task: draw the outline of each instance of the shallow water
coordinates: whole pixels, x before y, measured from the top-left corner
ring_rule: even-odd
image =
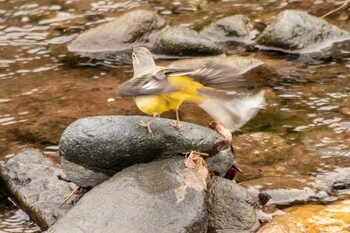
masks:
[[[174,25],[188,25],[198,29],[212,20],[233,14],[248,14],[256,27],[263,27],[272,20],[274,16],[284,9],[303,9],[315,15],[320,16],[342,4],[345,1],[328,1],[324,0],[304,1],[269,0],[259,1],[230,0],[214,1],[136,1],[56,0],[52,1],[40,0],[0,0],[0,160],[26,147],[38,147],[49,153],[55,152],[61,132],[74,120],[82,117],[101,115],[122,115],[142,114],[136,107],[131,99],[117,97],[114,91],[118,84],[131,77],[133,71],[129,65],[113,68],[105,66],[90,66],[78,65],[70,60],[72,55],[65,50],[67,44],[81,32],[107,21],[129,10],[142,8],[155,10]],[[266,80],[262,87],[268,90],[269,105],[237,135],[247,132],[269,132],[281,137],[293,148],[303,147],[308,153],[292,153],[288,158],[269,160],[269,164],[253,164],[238,154],[237,161],[244,166],[262,170],[259,175],[248,169],[242,180],[259,177],[289,175],[297,177],[315,172],[329,171],[350,165],[350,57],[337,59],[316,59],[305,56],[288,56],[284,54],[262,51],[253,51],[254,55],[277,70],[279,80]],[[19,210],[12,206],[0,212],[0,231],[9,232],[32,232],[38,230]],[[189,109],[190,104],[184,104],[181,111],[181,116],[184,121],[189,121],[205,125],[210,121],[209,117],[202,117],[202,111],[195,107]],[[341,20],[338,12],[327,18],[330,22],[350,31],[349,21]],[[174,113],[167,113],[164,117],[174,117]],[[252,55],[249,51],[243,55]]]
[[[0,193],[0,232],[10,232],[26,232],[31,233],[40,232],[40,230],[29,218],[22,210],[18,209],[11,200],[9,200],[8,196],[7,198],[1,190]]]

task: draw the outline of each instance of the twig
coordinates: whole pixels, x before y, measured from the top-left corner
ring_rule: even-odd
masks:
[[[321,18],[324,18],[338,11],[347,6],[349,2],[348,1],[346,2],[342,5],[339,7],[335,9],[330,11],[322,16]]]
[[[64,201],[61,202],[59,206],[61,208],[75,193],[77,193],[80,188],[79,186],[71,192],[64,200]]]

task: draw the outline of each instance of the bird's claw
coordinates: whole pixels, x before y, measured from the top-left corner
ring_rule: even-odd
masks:
[[[173,121],[171,122],[171,126],[172,126],[176,129],[181,129],[179,128],[183,126],[180,124],[180,121]]]
[[[146,127],[149,133],[152,134],[152,131],[150,125],[151,125],[151,121],[147,122],[146,123],[141,120],[141,121],[137,123],[139,125],[143,127]]]

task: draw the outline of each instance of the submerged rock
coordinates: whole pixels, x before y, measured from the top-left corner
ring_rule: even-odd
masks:
[[[79,54],[79,55],[97,59],[112,60],[115,62],[127,63],[131,63],[131,51],[133,47],[140,46],[151,46],[155,39],[157,32],[166,25],[165,20],[152,11],[142,10],[136,10],[127,13],[109,22],[87,31],[81,34],[73,41],[69,47],[69,51]]]
[[[200,34],[214,41],[224,42],[229,41],[235,41],[247,43],[252,43],[252,38],[255,36],[251,29],[250,20],[247,16],[243,15],[235,15],[233,16],[229,16],[214,22],[204,27],[200,32]]]
[[[233,139],[235,143],[234,142],[235,151],[239,157],[244,158],[245,162],[254,165],[272,165],[289,158],[290,145],[288,145],[285,139],[275,134],[271,133],[257,132],[258,133],[245,134],[238,136]]]
[[[316,51],[329,46],[335,42],[344,40],[350,37],[349,33],[329,23],[323,19],[310,15],[306,12],[294,10],[286,10],[278,15],[273,23],[268,26],[256,39],[256,43],[266,49],[279,50],[287,52],[298,52],[300,53]]]
[[[249,192],[252,196],[257,197],[262,193],[269,196],[270,198],[266,204],[267,205],[275,205],[280,207],[284,207],[293,205],[304,204],[313,201],[326,201],[329,199],[329,195],[324,190],[320,188],[315,186],[314,179],[306,176],[291,177],[279,176],[275,176],[271,177],[263,177],[246,181],[241,183],[241,185],[247,188]]]
[[[330,57],[334,59],[343,59],[345,60],[350,58],[350,38],[347,40],[334,43],[331,47],[329,47],[324,49],[319,53],[322,53],[323,56],[320,58],[328,58]]]
[[[92,189],[80,199],[79,204],[72,209],[47,232],[55,233],[104,232],[132,233],[145,232],[160,232],[165,233],[196,232],[201,233],[207,231],[207,226],[205,202],[205,198],[206,194],[205,190],[186,182],[186,174],[189,170],[184,165],[184,157],[166,159],[145,164],[134,165],[116,174],[109,180]]]
[[[208,152],[212,150],[214,143],[221,137],[216,132],[210,129],[189,123],[182,122],[183,126],[178,130],[174,129],[170,124],[171,120],[162,118],[158,119],[142,116],[103,116],[99,117],[91,117],[80,119],[71,124],[64,132],[60,140],[59,149],[61,156],[62,167],[69,178],[81,187],[94,186],[100,183],[117,172],[136,163],[146,163],[161,157],[167,156],[182,152],[184,153],[193,150],[204,152]],[[151,126],[153,133],[149,134],[147,129],[142,127],[137,123],[141,121],[146,122],[152,120]]]
[[[66,205],[60,208],[60,204],[63,200],[72,190],[76,188],[75,184],[58,179],[58,176],[65,177],[65,176],[61,168],[56,165],[50,160],[44,157],[39,151],[33,150],[26,150],[12,157],[6,161],[2,161],[0,167],[0,174],[1,178],[5,183],[11,197],[17,204],[21,208],[43,229],[46,229],[55,223],[57,219],[63,216],[70,206]]]
[[[201,35],[195,31],[187,27],[176,26],[172,26],[167,28],[162,32],[158,36],[154,44],[152,51],[158,54],[161,54],[175,56],[195,56],[214,55],[218,55],[223,53],[222,49],[219,45],[212,41]]]
[[[256,200],[241,186],[229,180],[218,177],[214,177],[208,186],[208,199],[207,203],[209,232],[255,232],[260,225],[256,216],[255,207],[258,205]]]

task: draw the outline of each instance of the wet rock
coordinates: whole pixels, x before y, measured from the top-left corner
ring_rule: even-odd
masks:
[[[323,56],[323,58],[343,59],[347,59],[350,58],[350,39],[348,40],[342,41],[334,43],[331,47],[326,48],[321,51]]]
[[[315,176],[315,180],[314,185],[320,190],[322,190],[329,193],[335,192],[337,193],[341,193],[345,191],[349,191],[350,185],[350,168],[346,167],[347,168],[337,168],[332,171],[323,172]]]
[[[254,232],[259,226],[254,207],[258,205],[256,200],[241,186],[227,179],[218,177],[214,177],[208,186],[208,199],[207,203],[209,232]]]
[[[200,34],[214,41],[222,42],[229,41],[236,41],[240,42],[251,43],[254,36],[254,34],[250,28],[251,28],[250,20],[247,16],[243,15],[235,15],[233,16],[229,16],[214,22],[204,27],[200,32]]]
[[[257,197],[263,193],[271,198],[264,204],[269,205],[276,205],[282,207],[300,204],[304,204],[311,201],[316,200],[324,200],[329,197],[327,193],[320,189],[317,189],[313,184],[313,179],[306,177],[301,176],[297,178],[285,177],[264,177],[242,182],[242,186],[246,187],[252,196]]]
[[[266,190],[265,192],[272,197],[271,198],[270,201],[266,204],[275,204],[279,206],[286,206],[294,204],[302,204],[306,203],[311,200],[311,198],[316,196],[316,195],[315,191],[310,188],[306,187],[302,189],[296,189],[292,188],[286,189]]]
[[[348,179],[347,182],[336,180],[338,181],[335,181],[332,185],[332,189],[335,190],[341,190],[348,189],[350,187],[350,183]]]
[[[294,232],[292,233],[311,232],[309,233],[318,232],[349,232],[350,228],[350,220],[348,212],[350,207],[350,200],[346,200],[327,205],[328,206],[314,204],[298,206],[288,208],[284,209],[285,215],[281,216],[277,216],[271,221],[259,229],[258,233],[287,233]]]
[[[173,26],[174,27],[169,27],[159,34],[154,44],[152,51],[158,54],[162,54],[174,56],[195,56],[214,55],[218,55],[223,53],[222,49],[219,45],[212,41],[201,35],[195,31],[187,27]]]
[[[267,27],[256,39],[256,43],[264,48],[275,50],[282,50],[288,52],[309,52],[322,49],[329,46],[335,42],[344,40],[349,37],[349,33],[329,23],[323,19],[307,14],[306,12],[294,10],[287,10],[280,13],[272,24]]]
[[[135,165],[124,170],[116,174],[109,180],[92,189],[80,199],[79,204],[72,209],[48,231],[52,233],[105,232],[123,232],[131,233],[135,232],[160,232],[164,233],[189,232],[207,232],[207,227],[205,201],[206,191],[190,184],[186,184],[184,174],[189,171],[184,165],[184,158],[180,157],[176,157],[153,162],[146,164]]]
[[[234,156],[230,149],[226,149],[226,150],[221,151],[217,154],[206,158],[205,159],[207,166],[208,170],[213,171],[214,171],[220,176],[224,176],[229,169],[230,169],[234,162]]]
[[[189,123],[182,122],[183,126],[178,130],[174,129],[170,124],[171,120],[162,118],[158,119],[153,119],[151,126],[153,134],[149,134],[147,129],[137,124],[140,121],[146,122],[150,121],[153,117],[137,116],[103,116],[99,117],[91,117],[80,119],[69,125],[62,135],[59,145],[62,167],[69,178],[81,187],[94,186],[121,170],[136,163],[146,163],[161,157],[167,156],[182,152],[187,152],[194,150],[205,152],[209,152],[220,137],[214,130]]]
[[[260,192],[257,197],[258,197],[259,203],[261,206],[265,206],[268,202],[269,201],[271,200],[271,195],[270,195],[266,192]]]
[[[232,76],[232,80],[225,82],[218,82],[218,78],[210,82],[205,83],[206,86],[218,88],[223,89],[230,89],[234,88],[238,86],[251,86],[255,85],[255,78],[251,78],[245,75],[250,71],[255,72],[257,68],[264,64],[261,60],[253,58],[244,57],[236,56],[230,56],[228,57],[221,57],[201,58],[185,59],[174,62],[168,66],[171,68],[190,69],[199,69],[204,67],[209,68],[214,68],[221,71],[223,76],[229,74]]]
[[[234,138],[233,140],[236,153],[238,157],[242,157],[248,163],[254,165],[271,165],[281,161],[286,160],[289,156],[288,151],[290,150],[290,146],[287,144],[286,140],[279,136],[271,133],[257,132],[259,133],[244,134]]]
[[[157,32],[166,25],[165,20],[152,11],[142,10],[136,10],[127,13],[119,17],[108,23],[99,26],[83,33],[74,40],[69,47],[69,51],[79,54],[79,55],[97,59],[112,60],[115,62],[127,63],[131,63],[131,49],[136,46],[151,46],[155,39]]]
[[[58,220],[57,219],[63,216],[70,207],[67,205],[62,208],[58,207],[62,201],[76,186],[75,184],[64,181],[58,179],[58,176],[65,177],[63,171],[49,159],[44,157],[39,151],[33,150],[26,150],[5,161],[1,161],[0,174],[1,178],[4,182],[13,200],[40,226],[45,230]]]

